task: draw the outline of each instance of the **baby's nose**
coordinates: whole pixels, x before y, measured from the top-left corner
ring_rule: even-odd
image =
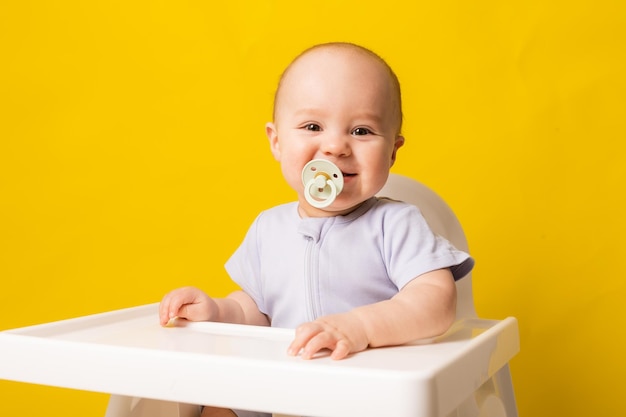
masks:
[[[345,137],[345,135],[337,134],[329,134],[322,142],[320,149],[324,155],[330,155],[338,157],[341,156],[346,156],[350,154],[349,138]]]

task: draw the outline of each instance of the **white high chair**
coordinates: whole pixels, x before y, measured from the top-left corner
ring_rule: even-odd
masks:
[[[468,244],[463,229],[455,214],[443,199],[428,187],[410,178],[395,174],[391,174],[385,186],[377,195],[404,201],[418,206],[433,231],[453,243],[455,247],[469,253]],[[489,382],[482,386],[460,406],[446,417],[468,417],[472,416],[491,417],[517,417],[517,410],[508,363],[496,373]],[[476,314],[473,301],[471,273],[457,282],[458,299],[457,304],[457,320],[465,318],[475,318]],[[142,412],[131,412],[138,399],[130,399],[126,397],[118,397],[112,396],[106,417],[154,417],[153,411],[146,413]],[[157,416],[162,417],[197,417],[198,410],[194,408],[189,409],[188,405],[167,403],[171,410]],[[119,403],[127,404],[127,411],[119,413]],[[281,414],[274,414],[274,417],[289,417]],[[144,404],[152,400],[143,400]],[[157,403],[162,407],[162,402]]]
[[[198,417],[200,410],[199,404],[273,412],[275,417],[289,415],[324,417],[518,417],[508,363],[519,350],[518,327],[514,317],[499,321],[477,319],[473,303],[471,275],[457,282],[458,294],[457,321],[446,334],[428,341],[419,341],[403,346],[368,350],[339,361],[323,358],[307,361],[287,356],[285,350],[293,335],[293,330],[215,323],[193,323],[181,321],[174,328],[164,329],[157,324],[157,304],[153,304],[91,316],[0,332],[0,378],[70,388],[112,393],[105,417]],[[445,237],[460,249],[467,250],[467,242],[457,218],[444,201],[428,188],[408,178],[392,174],[380,195],[409,202],[419,207],[433,230]]]

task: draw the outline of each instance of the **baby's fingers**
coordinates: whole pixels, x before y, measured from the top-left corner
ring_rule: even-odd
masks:
[[[162,326],[166,326],[170,321],[170,320],[179,315],[175,312],[179,309],[177,308],[172,306],[172,304],[163,305],[163,303],[161,303],[159,311],[159,319],[160,323]]]
[[[171,318],[170,315],[170,302],[171,297],[168,293],[163,299],[159,305],[159,321],[162,326],[168,325],[167,324]]]
[[[297,328],[295,338],[288,350],[288,354],[295,356],[300,352],[302,359],[311,359],[319,352],[325,349],[332,350],[331,358],[336,359],[344,359],[351,351],[350,344],[336,332],[326,328],[317,323],[307,323]]]
[[[321,332],[312,337],[306,344],[303,348],[300,356],[304,359],[310,359],[314,357],[317,353],[324,349],[334,350],[337,343],[336,339],[331,333],[327,332]]]
[[[310,340],[318,334],[323,331],[322,327],[316,323],[311,322],[303,324],[296,328],[295,337],[288,348],[287,353],[292,356],[298,355],[304,348]]]
[[[177,316],[181,316],[181,311],[186,302],[184,289],[178,289],[180,290],[175,290],[169,293],[164,297],[159,306],[159,316],[160,324],[164,326],[168,324],[171,319]]]
[[[322,332],[313,337],[306,345],[303,349],[302,354],[302,359],[311,359],[319,352],[325,349],[332,350],[331,357],[334,360],[339,360],[348,356],[351,352],[351,347],[348,341],[339,337],[336,333],[326,332]]]

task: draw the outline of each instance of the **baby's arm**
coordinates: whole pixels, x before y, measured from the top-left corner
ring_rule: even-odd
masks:
[[[165,295],[159,306],[159,316],[161,325],[165,325],[174,317],[184,318],[193,321],[214,321],[232,323],[269,326],[269,320],[264,314],[260,312],[252,298],[243,291],[236,291],[230,294],[225,298],[212,298],[196,287],[184,287],[172,291]]]
[[[289,354],[296,355],[300,352],[303,359],[310,359],[321,349],[330,349],[332,359],[341,359],[352,353],[364,350],[368,347],[376,347],[398,345],[414,340],[440,335],[446,331],[454,320],[456,311],[456,288],[452,274],[448,269],[440,269],[423,274],[409,283],[397,294],[389,300],[384,301],[356,308],[346,313],[324,316],[314,321],[300,325],[296,330],[296,335],[288,350]]]

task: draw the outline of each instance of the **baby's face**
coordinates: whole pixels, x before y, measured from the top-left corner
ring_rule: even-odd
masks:
[[[297,60],[284,77],[277,99],[274,123],[267,124],[267,132],[274,156],[281,164],[282,172],[288,183],[298,193],[301,212],[308,216],[315,217],[344,214],[352,210],[361,203],[376,194],[385,184],[397,150],[403,143],[403,138],[399,135],[400,111],[389,73],[383,65],[365,54],[350,50],[332,48],[313,51]],[[303,168],[310,160],[319,158],[333,162],[344,173],[344,190],[329,207],[318,209],[309,205],[304,197],[301,173]]]

